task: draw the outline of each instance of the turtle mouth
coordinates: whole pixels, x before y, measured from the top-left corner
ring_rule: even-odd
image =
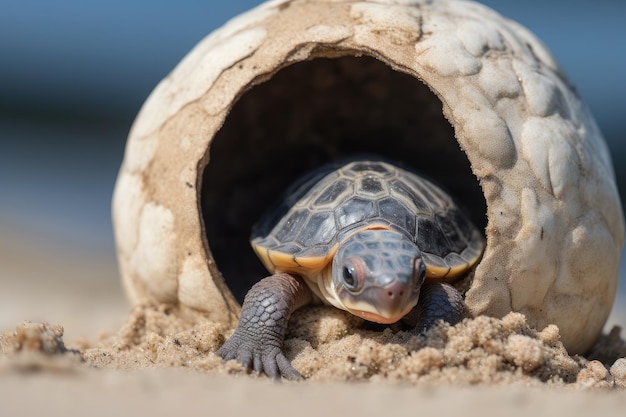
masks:
[[[344,300],[343,308],[352,314],[371,322],[382,324],[394,324],[405,316],[414,308],[416,303],[406,305],[403,309],[397,309],[389,310],[367,304],[368,303],[358,303],[351,305]]]
[[[369,321],[381,324],[391,324],[398,321],[409,313],[417,304],[419,293],[412,292],[408,295],[406,285],[396,280],[393,284],[382,287],[378,286],[371,286],[363,290],[357,294],[352,294],[348,291],[337,291],[337,297],[345,310],[357,316]]]
[[[395,323],[405,316],[408,312],[398,315],[390,317],[386,317],[379,314],[361,310],[350,310],[351,313],[368,321],[377,323],[382,324],[391,324]]]

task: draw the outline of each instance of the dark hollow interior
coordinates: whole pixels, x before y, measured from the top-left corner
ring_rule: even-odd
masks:
[[[443,115],[441,102],[423,83],[409,75],[396,71],[379,61],[368,57],[320,58],[286,67],[270,79],[246,92],[233,107],[223,126],[213,139],[209,151],[209,161],[203,174],[201,206],[205,228],[212,255],[228,286],[239,302],[254,283],[268,274],[249,245],[249,236],[254,224],[298,176],[320,165],[360,154],[376,154],[409,166],[443,186],[464,207],[479,227],[486,226],[486,204],[477,180],[470,170],[469,161],[455,139],[453,129]]]

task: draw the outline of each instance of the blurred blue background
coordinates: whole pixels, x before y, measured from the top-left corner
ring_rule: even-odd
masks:
[[[0,4],[0,239],[47,247],[63,248],[70,258],[93,256],[114,262],[114,247],[110,216],[110,201],[128,130],[142,103],[154,87],[200,39],[235,15],[260,3],[254,0],[240,0],[225,2],[194,1],[134,0],[83,1],[73,0],[3,0]],[[508,0],[490,0],[483,3],[529,27],[552,51],[594,114],[611,148],[622,195],[626,189],[625,146],[626,117],[624,113],[626,92],[626,1],[530,0],[515,2]],[[0,261],[6,264],[9,256],[6,250]],[[621,293],[626,285],[622,278]]]

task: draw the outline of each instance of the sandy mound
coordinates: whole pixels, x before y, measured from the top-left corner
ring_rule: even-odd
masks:
[[[559,340],[558,328],[551,325],[540,331],[529,328],[522,315],[511,313],[501,320],[483,317],[464,321],[457,326],[439,325],[422,337],[391,328],[378,329],[343,311],[321,306],[305,308],[293,316],[286,344],[286,352],[296,368],[310,381],[338,382],[349,381],[396,382],[415,385],[493,385],[564,386],[578,388],[626,388],[626,343],[620,336],[620,329],[616,326],[610,334],[604,335],[587,357],[569,356]],[[167,306],[147,306],[135,308],[128,321],[117,334],[102,337],[98,342],[78,341],[67,347],[62,338],[63,328],[57,325],[24,323],[13,331],[0,336],[1,373],[38,369],[72,369],[78,367],[88,367],[132,370],[159,367],[182,367],[213,375],[244,374],[241,366],[233,361],[225,364],[213,353],[231,333],[230,329],[207,320],[198,313]]]

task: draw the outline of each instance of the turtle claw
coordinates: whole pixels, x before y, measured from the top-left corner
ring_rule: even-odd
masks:
[[[281,373],[283,377],[289,380],[298,380],[302,379],[302,375],[294,368],[286,357],[281,353],[276,357],[276,361]]]
[[[262,280],[253,286],[244,299],[239,324],[232,336],[215,353],[226,361],[236,359],[247,371],[251,370],[258,374],[263,373],[274,380],[282,377],[292,380],[302,378],[300,374],[291,364],[282,351],[287,324],[291,313],[296,309],[310,301],[311,297],[310,289],[300,279],[284,273],[277,273]]]
[[[255,373],[259,374],[263,372],[263,364],[260,355],[255,355],[254,357],[253,364],[253,368],[255,372]]]
[[[267,376],[275,380],[280,380],[281,377],[290,380],[301,380],[302,378],[301,374],[294,368],[282,352],[278,351],[275,356],[271,355],[263,359],[263,369]]]
[[[241,335],[236,331],[230,339],[216,351],[216,354],[222,358],[224,363],[230,360],[235,360],[241,364],[246,371],[253,371],[258,374],[264,373],[272,379],[278,380],[282,377],[289,380],[297,380],[302,379],[301,375],[291,364],[289,360],[285,357],[280,348],[265,341],[256,342],[249,340]]]

